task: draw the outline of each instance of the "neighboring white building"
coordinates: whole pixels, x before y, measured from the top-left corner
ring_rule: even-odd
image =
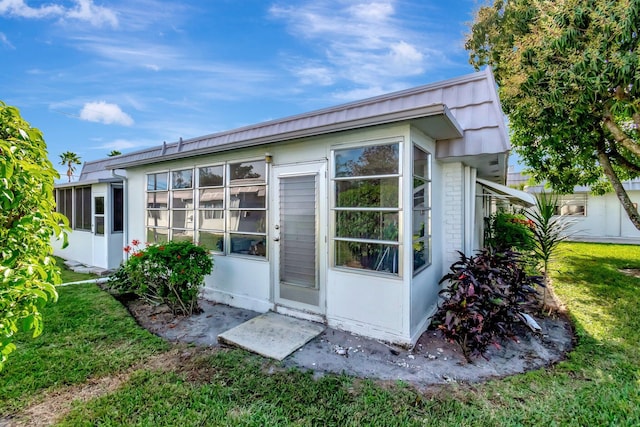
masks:
[[[640,243],[640,231],[632,224],[614,192],[600,196],[591,194],[589,186],[575,186],[573,194],[559,196],[557,210],[558,215],[570,215],[574,224],[569,231],[571,240],[602,242],[619,242]],[[526,192],[534,195],[544,191],[550,191],[542,185],[527,186],[528,176],[518,173],[508,173],[507,185],[524,184]],[[631,200],[637,207],[640,202],[640,178],[623,182],[623,186],[627,192]]]
[[[122,260],[121,248],[135,239],[148,243],[187,238],[205,246],[214,253],[214,272],[206,278],[204,297],[215,301],[262,312],[270,310],[323,322],[333,327],[394,343],[413,344],[427,327],[437,305],[440,279],[461,252],[469,253],[478,248],[489,194],[531,202],[531,196],[503,186],[506,177],[509,141],[492,74],[488,71],[296,116],[178,142],[85,164],[80,182],[58,186],[58,197],[69,188],[92,187],[93,208],[91,229],[73,231],[69,249],[55,251],[63,257],[99,261],[112,268]],[[123,185],[123,225],[118,255],[95,234],[102,221],[96,210],[104,201],[104,230],[116,232],[107,213],[112,212],[113,188]],[[89,171],[116,182],[89,181]]]

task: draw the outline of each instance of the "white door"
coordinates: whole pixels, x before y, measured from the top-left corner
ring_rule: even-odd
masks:
[[[273,216],[271,223],[272,248],[271,255],[274,289],[274,301],[277,305],[322,314],[325,310],[325,289],[324,284],[326,273],[326,212],[327,208],[326,185],[326,162],[319,162],[277,166],[273,166],[274,186],[273,191],[275,195],[274,204],[271,208]]]
[[[93,260],[92,265],[106,268],[108,263],[107,262],[108,248],[106,244],[106,234],[108,231],[105,212],[106,208],[106,198],[104,193],[98,193],[93,195],[93,201],[92,212],[93,216],[92,220],[93,238],[92,236],[93,244]]]

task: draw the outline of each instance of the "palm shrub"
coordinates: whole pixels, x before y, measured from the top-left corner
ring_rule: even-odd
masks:
[[[489,345],[496,344],[502,339],[515,335],[515,326],[520,320],[518,313],[532,310],[536,305],[536,286],[544,284],[541,277],[528,275],[521,266],[521,257],[519,253],[509,250],[499,250],[491,247],[480,250],[475,256],[468,257],[460,252],[460,259],[450,266],[450,272],[441,279],[440,283],[447,282],[447,286],[439,293],[444,298],[432,322],[443,333],[445,338],[458,344],[467,360],[471,362],[471,356],[484,355]]]
[[[153,304],[166,304],[174,314],[180,314],[189,315],[200,311],[197,300],[205,275],[210,274],[213,266],[213,260],[207,250],[188,241],[171,241],[166,243],[149,245],[143,249],[138,248],[140,242],[133,240],[132,246],[128,246],[123,249],[131,255],[110,278],[109,287],[117,292],[124,293],[132,293]]]
[[[556,207],[558,203],[558,196],[553,193],[547,193],[543,192],[536,195],[536,205],[533,210],[527,212],[527,217],[533,225],[532,229],[533,237],[533,250],[534,256],[541,265],[545,285],[548,285],[549,278],[548,271],[550,261],[559,244],[570,236],[567,229],[574,224],[574,221],[565,217],[556,215]],[[546,301],[546,286],[543,303]]]

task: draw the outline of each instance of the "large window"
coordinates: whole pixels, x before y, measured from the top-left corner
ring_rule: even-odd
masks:
[[[67,218],[70,227],[73,227],[73,188],[66,188],[64,189],[58,189],[56,193],[56,210]]]
[[[431,159],[431,155],[414,145],[413,150],[413,164],[412,173],[413,177],[412,228],[413,268],[414,274],[420,271],[431,263]]]
[[[333,210],[335,225],[334,245],[336,266],[363,269],[398,274],[400,178],[400,144],[394,143],[335,150],[333,178],[334,190]]]
[[[267,217],[266,194],[267,190],[265,161],[261,160],[208,166],[157,173],[147,174],[147,241],[152,242],[171,240],[191,240],[215,252],[239,254],[266,257],[266,221]]]
[[[74,229],[81,230],[91,231],[91,213],[92,209],[91,204],[91,187],[76,187],[75,192],[75,208],[74,210],[75,214]]]

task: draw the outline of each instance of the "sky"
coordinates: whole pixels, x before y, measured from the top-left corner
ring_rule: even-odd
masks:
[[[184,1],[146,0],[0,0],[0,101],[19,108],[24,119],[43,132],[51,160],[64,179],[66,168],[59,164],[59,155],[67,150],[77,153],[83,162],[103,158],[114,149],[125,153],[177,141],[294,115],[474,72],[464,48],[464,37],[479,0],[455,0],[448,2],[429,0],[304,0],[296,1],[220,0]]]

